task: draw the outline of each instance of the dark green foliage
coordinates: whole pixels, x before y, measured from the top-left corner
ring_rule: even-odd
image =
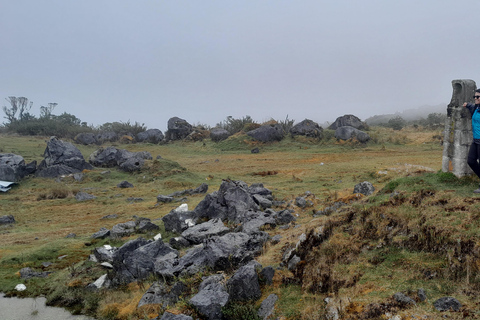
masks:
[[[400,130],[404,127],[405,127],[407,123],[402,117],[398,116],[396,116],[388,121],[387,126],[395,130]]]
[[[234,134],[243,130],[246,125],[250,124],[255,123],[252,118],[248,115],[240,119],[236,119],[231,116],[229,116],[222,122],[217,124],[217,127],[223,128],[229,132],[230,134]]]
[[[102,124],[102,125],[97,128],[97,131],[102,132],[106,132],[111,131],[116,133],[119,135],[128,135],[132,134],[135,135],[141,132],[147,131],[147,127],[143,124],[136,122],[132,125],[129,120],[126,122],[114,122],[110,123],[110,122]]]

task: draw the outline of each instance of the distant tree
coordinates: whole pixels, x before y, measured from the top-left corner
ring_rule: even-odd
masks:
[[[438,113],[430,113],[427,117],[427,126],[434,128],[437,127],[443,126],[445,123],[446,118],[446,114]]]
[[[48,103],[48,105],[47,107],[43,106],[40,107],[40,118],[46,119],[50,119],[53,111],[58,104],[59,103]]]
[[[29,112],[34,102],[29,102],[26,97],[17,97],[11,96],[5,99],[10,103],[10,107],[4,106],[2,108],[5,114],[4,118],[8,120],[9,123],[12,123],[18,120],[25,120],[26,118],[30,118],[33,116]]]
[[[255,123],[252,118],[248,115],[247,115],[241,119],[236,119],[231,116],[227,116],[226,120],[217,124],[216,126],[219,127],[223,128],[229,132],[230,134],[234,134],[243,130],[246,125]]]
[[[389,120],[387,126],[395,130],[400,130],[404,127],[406,126],[406,122],[403,118],[399,116],[395,116]]]

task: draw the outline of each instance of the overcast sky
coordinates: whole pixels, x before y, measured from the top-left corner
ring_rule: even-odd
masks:
[[[53,114],[71,113],[90,124],[98,125],[107,122],[126,121],[143,123],[150,128],[165,130],[168,119],[176,115],[193,124],[204,123],[212,126],[230,116],[237,118],[249,115],[258,122],[288,117],[298,122],[306,118],[322,123],[346,114],[353,114],[364,120],[373,115],[391,113],[427,105],[448,104],[452,96],[452,79],[471,79],[480,81],[479,29],[480,0],[350,0],[242,1],[218,0],[214,1],[152,0],[71,1],[61,0],[0,0],[0,106],[9,105],[5,98],[12,96],[25,96],[35,103],[30,113],[38,115],[40,106],[53,102],[59,103]]]

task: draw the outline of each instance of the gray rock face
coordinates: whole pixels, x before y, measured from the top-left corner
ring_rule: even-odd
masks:
[[[165,312],[162,316],[161,318],[159,315],[159,317],[152,319],[155,320],[193,320],[193,318],[189,316],[182,314],[174,314],[169,312]]]
[[[44,278],[48,276],[51,272],[45,272],[47,271],[42,272],[38,272],[28,267],[24,268],[23,267],[20,271],[20,277],[23,279],[30,279],[35,277]]]
[[[134,187],[133,184],[129,183],[129,182],[125,180],[123,181],[118,184],[117,185],[118,188],[130,188]]]
[[[375,190],[374,186],[369,182],[365,181],[355,185],[353,192],[354,193],[359,193],[363,194],[367,196],[373,194]]]
[[[197,309],[200,314],[211,320],[222,320],[223,318],[222,309],[227,303],[229,299],[229,295],[226,290],[225,286],[218,280],[218,276],[214,275],[204,280],[200,286],[200,290],[196,295],[191,298],[189,302]]]
[[[170,262],[174,260],[178,257],[178,251],[161,241],[147,241],[141,238],[129,241],[115,251],[112,264],[114,269],[112,275],[112,283],[115,285],[122,284],[126,284],[136,280],[142,280],[155,273],[158,264],[162,264],[164,262]]]
[[[102,227],[100,230],[92,235],[91,238],[96,239],[103,239],[109,236],[111,231],[106,228]]]
[[[368,126],[357,117],[353,115],[343,115],[345,116],[338,117],[335,122],[330,125],[328,129],[335,130],[344,126],[349,126],[355,128],[359,130],[364,130],[368,128]]]
[[[193,127],[185,120],[177,117],[173,117],[168,120],[167,127],[167,131],[165,135],[165,140],[170,141],[181,140],[186,138],[193,131]]]
[[[13,215],[5,215],[0,217],[0,225],[4,225],[11,224],[17,223],[16,222]]]
[[[79,144],[87,145],[96,144],[97,142],[96,135],[93,133],[89,133],[83,132],[85,133],[79,133],[79,134],[75,136],[74,141]]]
[[[180,233],[192,226],[195,225],[197,220],[195,215],[192,211],[188,211],[184,212],[179,210],[174,209],[169,213],[162,218],[163,223],[164,221],[165,230],[170,232],[171,231],[178,233]]]
[[[321,127],[315,122],[311,120],[307,119],[305,119],[291,128],[290,131],[291,136],[301,135],[309,137],[321,139],[323,135],[323,128]]]
[[[212,141],[217,142],[227,139],[230,135],[230,134],[226,129],[220,128],[213,128],[210,132],[210,137]]]
[[[98,144],[101,144],[107,142],[114,142],[118,140],[119,138],[118,134],[116,132],[110,131],[104,131],[106,132],[101,132],[96,135],[96,140]]]
[[[39,165],[36,175],[42,177],[56,177],[61,175],[65,175],[93,169],[93,167],[88,163],[85,160],[79,149],[69,142],[65,142],[54,137],[52,137],[47,143],[47,147],[44,153],[44,158]]]
[[[169,306],[173,306],[179,299],[180,295],[185,292],[187,288],[185,284],[181,282],[176,282],[173,286],[169,288],[166,284],[155,282],[150,287],[142,297],[137,307],[140,307],[147,304],[160,304],[164,308]]]
[[[260,273],[260,280],[264,283],[268,285],[271,285],[273,281],[273,278],[275,274],[275,270],[273,267],[269,266],[268,266],[264,268],[263,268]]]
[[[75,195],[75,199],[78,201],[83,201],[92,200],[96,198],[96,196],[89,194],[85,192],[80,191]]]
[[[455,311],[459,311],[462,306],[460,302],[456,299],[452,297],[442,297],[434,302],[433,304],[437,311],[447,311],[451,310]]]
[[[227,282],[227,286],[229,295],[231,301],[243,301],[256,300],[261,297],[261,293],[258,275],[257,274],[257,269],[260,270],[261,266],[258,262],[254,261],[250,261],[247,265],[240,267],[231,278]]]
[[[152,158],[151,154],[147,152],[130,152],[126,150],[122,149],[118,149],[112,146],[105,148],[101,148],[92,153],[89,158],[89,162],[96,167],[108,167],[106,168],[118,167],[124,171],[128,172],[132,172],[140,170],[143,166],[145,160],[151,160]]]
[[[359,142],[364,143],[368,142],[370,140],[370,136],[366,133],[355,128],[350,126],[344,126],[337,128],[335,131],[335,138],[341,140],[348,140],[355,137]]]
[[[182,232],[182,237],[189,241],[190,243],[194,244],[198,244],[202,242],[206,239],[213,236],[220,236],[228,232],[230,230],[222,223],[221,219],[213,219],[208,221],[191,227]]]
[[[136,135],[136,141],[139,142],[147,142],[156,144],[161,143],[164,139],[165,138],[161,130],[157,129],[148,129],[147,131],[141,132]]]
[[[411,304],[414,305],[416,304],[414,300],[411,298],[400,292],[396,292],[393,297],[396,302],[403,305],[407,305]]]
[[[120,238],[135,233],[136,224],[135,221],[127,221],[129,222],[121,223],[117,224],[113,226],[110,232],[110,236],[115,238]]]
[[[265,142],[269,142],[280,141],[284,138],[284,134],[283,130],[280,125],[276,124],[278,125],[265,125],[251,131],[247,132],[247,135],[258,141]]]
[[[263,300],[257,314],[261,319],[265,320],[267,319],[273,314],[276,301],[278,300],[278,296],[274,294],[270,294],[265,300]]]
[[[0,180],[13,182],[17,182],[28,174],[24,159],[23,157],[10,153],[0,153]]]

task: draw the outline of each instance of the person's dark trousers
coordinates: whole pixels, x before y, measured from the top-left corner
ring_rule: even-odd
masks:
[[[467,163],[477,176],[480,178],[480,164],[478,161],[480,158],[480,144],[472,143],[469,150],[468,156]]]

